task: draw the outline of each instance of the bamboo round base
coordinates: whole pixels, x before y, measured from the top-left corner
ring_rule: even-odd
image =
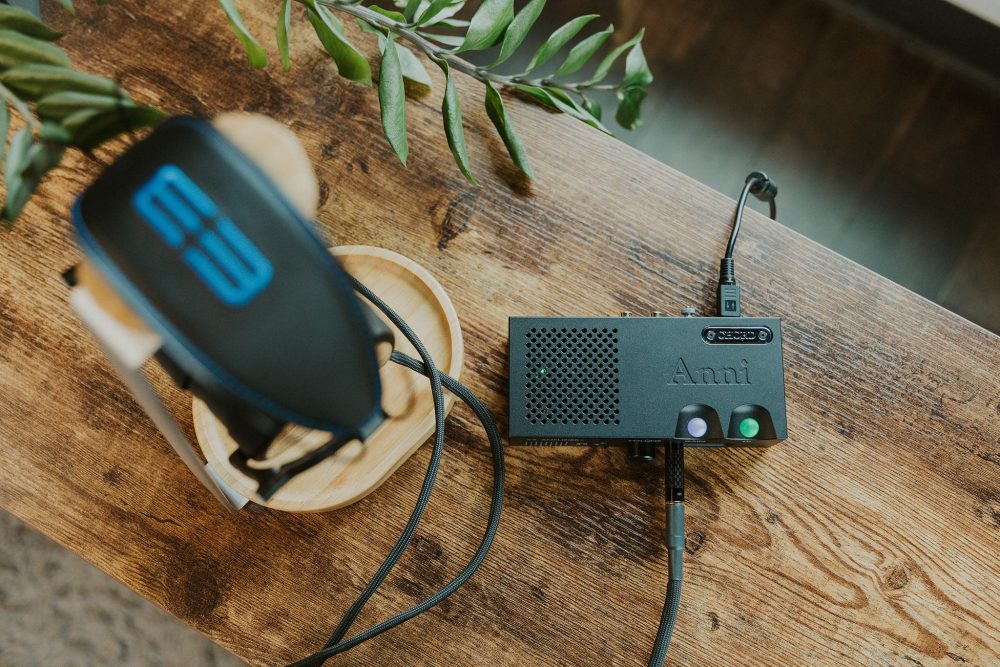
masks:
[[[255,492],[256,484],[229,464],[229,457],[237,445],[201,400],[193,399],[193,419],[198,442],[209,464],[220,478],[235,491],[267,507],[285,511],[310,512],[336,509],[358,501],[376,488],[427,440],[434,430],[433,404],[429,384],[426,378],[392,363],[383,363],[380,373],[383,387],[383,405],[390,416],[365,443],[351,442],[333,456],[291,480],[268,501],[261,501]],[[415,330],[442,372],[459,378],[464,354],[460,324],[452,303],[437,280],[421,266],[401,255],[384,249],[365,246],[341,246],[332,250],[346,271],[360,280],[389,305]],[[326,440],[326,433],[293,426],[272,447],[273,456],[295,459],[300,451],[309,451]],[[416,351],[394,326],[397,349],[416,358]],[[445,408],[450,411],[455,397],[445,394]]]

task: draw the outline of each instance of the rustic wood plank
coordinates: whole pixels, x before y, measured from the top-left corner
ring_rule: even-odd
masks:
[[[670,660],[676,664],[995,664],[1000,654],[997,544],[1000,531],[1000,339],[755,213],[749,217],[739,251],[747,312],[784,317],[790,440],[767,451],[693,451],[690,456],[689,549],[685,594]],[[76,61],[120,78],[139,99],[186,113],[248,108],[291,123],[317,164],[321,185],[320,223],[335,242],[378,245],[404,253],[428,267],[448,290],[463,321],[467,353],[465,378],[499,417],[505,412],[505,318],[512,314],[598,314],[708,304],[732,209],[732,200],[567,118],[512,100],[512,113],[533,159],[537,182],[519,182],[477,101],[482,92],[472,81],[460,80],[472,162],[483,184],[471,190],[453,166],[441,131],[437,95],[411,106],[411,163],[403,170],[380,139],[375,92],[341,81],[296,18],[293,72],[249,72],[220,12],[195,3],[161,6],[121,1],[102,7],[82,2],[78,20],[58,19]],[[48,181],[22,221],[0,244],[0,437],[7,455],[0,471],[0,505],[255,665],[297,658],[316,648],[393,542],[416,496],[429,453],[421,450],[373,495],[341,511],[297,516],[256,508],[226,516],[188,474],[133,403],[67,309],[59,272],[78,259],[65,219],[72,197],[97,173],[95,164],[75,158]],[[505,517],[494,551],[468,586],[433,611],[350,653],[349,664],[633,665],[645,661],[665,585],[659,469],[633,465],[616,450],[510,448]],[[486,515],[489,456],[471,416],[456,409],[439,484],[416,543],[358,622],[364,628],[441,586],[471,552]],[[275,13],[272,3],[245,1],[248,24],[268,36]],[[187,421],[188,399],[157,378],[175,413]]]

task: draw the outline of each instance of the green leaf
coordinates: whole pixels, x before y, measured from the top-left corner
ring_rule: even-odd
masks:
[[[58,120],[82,109],[107,110],[120,106],[136,106],[130,99],[115,96],[99,95],[69,91],[49,94],[39,100],[36,106],[35,110],[40,118]]]
[[[592,85],[604,79],[607,75],[617,59],[627,50],[640,43],[644,35],[644,29],[640,29],[638,33],[632,38],[614,49],[606,55],[599,64],[592,77],[582,85]]]
[[[577,102],[564,91],[557,88],[544,88],[523,84],[517,84],[515,88],[544,105],[568,114],[607,134],[613,135],[597,118],[584,107]]]
[[[222,7],[233,30],[243,45],[250,65],[254,68],[260,69],[266,67],[269,61],[263,49],[247,28],[233,0],[218,0]]]
[[[583,108],[592,116],[599,121],[602,119],[602,109],[599,103],[586,97],[584,97],[582,101]]]
[[[484,0],[472,17],[469,28],[459,52],[485,49],[493,46],[504,32],[513,19],[513,0]]]
[[[609,25],[605,30],[594,34],[582,40],[571,49],[565,60],[556,71],[554,76],[560,76],[573,73],[581,69],[604,44],[614,31],[613,25]]]
[[[399,23],[405,24],[407,21],[405,17],[402,13],[385,9],[376,5],[369,5],[368,9],[387,17]]]
[[[344,35],[344,24],[325,7],[320,5],[314,0],[296,0],[318,14],[323,20],[327,27],[343,37]]]
[[[454,5],[456,3],[452,0],[433,0],[419,12],[416,22],[419,25],[423,25],[428,21],[435,18],[441,11]]]
[[[564,46],[579,33],[582,28],[599,16],[595,14],[578,17],[571,20],[556,30],[536,52],[533,56],[524,74],[529,73],[549,60]]]
[[[647,94],[645,87],[634,86],[619,91],[619,104],[616,113],[616,121],[623,127],[629,130],[633,130],[641,124],[640,111],[640,107]]]
[[[472,174],[465,142],[460,103],[452,76],[447,62],[441,60],[440,65],[446,76],[446,84],[442,107],[445,131],[449,147],[459,169],[471,185],[479,185]]]
[[[72,141],[72,137],[69,131],[64,127],[56,122],[44,121],[38,137],[44,142],[54,143],[62,145],[69,145]]]
[[[49,93],[60,91],[72,91],[115,96],[120,96],[124,94],[114,81],[105,78],[60,66],[36,64],[30,64],[17,67],[6,72],[0,78],[0,82],[25,99],[36,99]]]
[[[435,22],[435,25],[448,28],[467,28],[471,23],[470,21],[461,19],[447,18]]]
[[[418,11],[418,16],[416,23],[421,26],[427,27],[435,25],[445,20],[450,18],[460,10],[465,5],[465,0],[434,0],[422,11]]]
[[[25,126],[18,130],[11,141],[4,168],[4,178],[9,187],[11,180],[21,172],[23,168],[22,163],[31,144],[31,129]]]
[[[487,87],[485,104],[488,116],[500,135],[516,168],[529,178],[533,178],[533,174],[523,145],[513,126],[507,113],[500,94],[493,86],[491,82],[487,81],[485,86]]]
[[[558,109],[609,135],[614,135],[611,131],[601,123],[601,121],[592,114],[582,105],[563,90],[555,88],[547,88],[546,91]]]
[[[422,0],[407,0],[403,13],[407,22],[412,22],[419,7]]]
[[[432,80],[419,57],[407,47],[397,44],[396,48],[401,66],[402,75],[405,81],[407,92],[418,97],[429,92],[432,86]]]
[[[72,14],[76,15],[75,14],[75,8],[73,4],[72,0],[56,0],[59,4]]]
[[[54,31],[49,28],[33,14],[23,8],[0,4],[0,29],[9,29],[36,38],[49,41],[54,41],[62,37],[62,33]]]
[[[60,164],[65,148],[65,138],[69,134],[64,132],[58,142],[44,141],[34,144],[29,151],[28,160],[29,164],[25,175],[30,175],[35,177],[39,180],[49,171]]]
[[[22,127],[11,140],[9,150],[6,156],[4,174],[5,178],[6,198],[2,213],[3,220],[11,221],[15,219],[27,201],[37,185],[37,181],[25,180],[24,173],[30,163],[30,149],[32,145],[32,136],[29,127]]]
[[[631,130],[639,126],[641,122],[640,111],[641,104],[647,95],[646,87],[653,81],[653,76],[649,68],[643,52],[641,43],[637,42],[632,47],[626,59],[625,76],[618,91],[619,103],[616,113],[616,120],[622,127]]]
[[[420,33],[425,37],[431,40],[447,46],[459,47],[465,42],[464,38],[459,35],[444,35],[432,33]]]
[[[153,126],[161,122],[166,115],[161,111],[145,106],[122,106],[110,110],[86,109],[71,114],[62,120],[62,125],[70,132],[74,145],[85,151],[92,150],[101,144],[123,133]]]
[[[408,146],[406,132],[406,117],[405,92],[401,66],[393,37],[386,38],[382,55],[379,82],[379,96],[383,131],[389,143],[405,167],[408,157]]]
[[[421,97],[429,92],[432,87],[432,80],[419,57],[410,49],[397,43],[396,48],[400,63],[405,86],[407,94],[412,97]],[[371,26],[358,18],[359,24],[365,32],[369,32],[378,35],[379,50],[384,52],[387,35],[380,28]]]
[[[12,30],[0,30],[0,70],[11,68],[24,64],[33,63],[70,66],[70,59],[62,49],[48,42],[31,37]]]
[[[515,84],[514,88],[523,94],[547,107],[558,110],[550,95],[543,89],[539,87],[525,84]]]
[[[637,87],[645,87],[652,83],[653,77],[645,58],[641,43],[637,42],[630,50],[626,60],[625,76],[620,87],[626,88]]]
[[[287,71],[291,68],[291,63],[289,49],[289,43],[291,15],[291,0],[285,0],[282,6],[276,28],[276,40],[283,69]]]
[[[2,160],[5,154],[7,141],[7,137],[9,128],[10,114],[6,101],[0,100],[0,160]]]
[[[18,130],[11,141],[5,164],[4,178],[8,186],[13,178],[22,170],[21,162],[23,161],[31,143],[31,129],[25,126]]]
[[[366,58],[352,45],[347,41],[343,34],[343,25],[324,8],[313,3],[311,8],[307,12],[309,20],[326,51],[336,63],[340,75],[350,80],[367,85],[372,84],[371,69]]]
[[[37,142],[33,141],[30,129],[25,127],[18,132],[12,141],[5,165],[5,182],[7,195],[2,214],[3,220],[13,221],[30,198],[47,172],[59,164],[63,155],[68,134],[60,128],[50,123],[45,123],[40,132],[42,140]]]
[[[517,49],[521,45],[539,16],[545,5],[546,0],[531,0],[515,17],[505,32],[499,56],[490,66],[492,68],[506,61]]]

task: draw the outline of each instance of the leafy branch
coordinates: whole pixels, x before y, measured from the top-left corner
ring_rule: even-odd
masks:
[[[538,74],[598,16],[588,15],[574,18],[556,30],[540,45],[523,71],[505,72],[503,66],[516,54],[543,11],[546,0],[530,0],[516,13],[513,0],[482,0],[469,20],[455,18],[467,6],[467,0],[393,0],[393,8],[363,4],[358,0],[282,0],[275,34],[283,69],[291,68],[289,46],[293,1],[305,8],[306,15],[321,44],[335,63],[341,76],[364,85],[372,85],[371,64],[346,37],[343,24],[332,11],[353,17],[363,31],[378,35],[381,65],[378,87],[383,131],[391,147],[405,166],[409,154],[406,130],[405,95],[428,91],[432,82],[417,54],[399,42],[407,42],[444,70],[446,79],[442,110],[446,138],[459,170],[475,185],[464,140],[460,104],[452,73],[463,73],[485,84],[485,109],[507,149],[515,166],[529,178],[533,175],[524,149],[497,89],[510,88],[535,101],[610,134],[602,121],[602,110],[592,93],[613,91],[618,97],[616,121],[629,130],[640,124],[640,107],[652,78],[642,50],[643,30],[599,59],[589,76],[573,81],[566,80],[591,63],[615,31],[611,25],[574,43],[551,74]],[[253,67],[262,68],[269,64],[264,50],[245,25],[233,0],[219,0]],[[617,61],[627,52],[624,75],[616,84],[606,82]],[[494,54],[488,65],[477,65],[465,57],[466,53]]]
[[[16,218],[47,172],[59,164],[67,148],[76,148],[88,153],[102,143],[123,133],[156,124],[164,117],[161,111],[138,105],[112,80],[75,70],[64,50],[53,44],[63,36],[48,27],[27,10],[0,4],[0,138],[0,159],[4,159],[5,202],[0,216],[9,223]],[[12,111],[22,120],[22,125],[7,143]],[[58,0],[59,4],[72,11],[72,0]]]

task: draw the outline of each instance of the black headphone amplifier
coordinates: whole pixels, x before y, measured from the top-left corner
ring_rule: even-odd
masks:
[[[630,445],[634,456],[651,459],[658,444],[677,440],[693,446],[768,446],[787,438],[780,319],[772,317],[615,317],[513,317],[509,319],[509,441],[516,445]]]

